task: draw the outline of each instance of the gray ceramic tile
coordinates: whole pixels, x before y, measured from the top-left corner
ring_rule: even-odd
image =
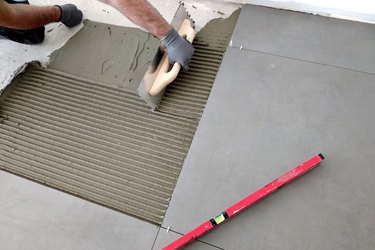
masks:
[[[80,199],[72,196],[43,186],[16,176],[0,171],[0,249],[12,250],[31,249],[43,250],[58,249],[68,249],[72,250],[79,249],[110,249],[143,250],[151,249],[159,228],[126,215]]]
[[[314,155],[322,152],[327,158],[319,167],[204,237],[203,241],[229,249],[371,249],[375,244],[373,223],[375,219],[375,192],[372,186],[375,181],[375,169],[373,165],[375,158],[375,107],[374,103],[375,89],[375,76],[343,69],[242,50],[229,48],[223,62],[181,174],[163,225],[183,234],[212,217]]]
[[[305,60],[368,72],[375,73],[375,25],[349,21],[289,11],[272,9],[264,7],[245,5],[242,10],[235,30],[232,37],[233,45],[237,47],[243,46],[243,48]]]
[[[172,232],[173,231],[168,231],[164,229],[161,229],[158,234],[157,239],[154,246],[152,250],[157,250],[161,249],[166,246],[178,239],[182,235]],[[191,243],[183,249],[190,250],[217,250],[224,249],[219,247],[210,245],[206,243],[197,240]]]

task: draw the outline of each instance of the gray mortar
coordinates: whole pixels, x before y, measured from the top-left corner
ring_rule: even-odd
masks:
[[[203,29],[198,32],[193,43],[195,51],[190,64],[190,70],[187,72],[180,72],[177,78],[166,89],[158,108],[160,112],[198,119],[200,119],[221,63],[235,25],[240,12],[240,8],[227,19],[220,18],[211,20]]]
[[[156,224],[161,224],[210,91],[228,41],[238,15],[238,11],[228,20],[219,19],[212,21],[198,33],[197,39],[194,43],[197,49],[191,64],[191,71],[183,73],[168,87],[159,112],[152,112],[137,95],[135,91],[145,72],[149,61],[158,47],[158,43],[153,37],[138,29],[120,27],[86,21],[85,27],[60,50],[53,55],[50,67],[46,69],[36,66],[32,66],[14,80],[4,93],[0,111],[0,168],[13,173]]]
[[[135,91],[144,75],[149,63],[153,57],[159,45],[159,41],[148,33],[136,28],[123,27],[90,21],[86,20],[81,31],[71,39],[67,43],[63,48],[54,53],[51,57],[51,62],[48,67],[72,74],[92,80],[99,81],[113,87],[123,88]]]
[[[220,48],[226,50],[228,44],[218,43],[217,41],[217,37],[225,38],[228,40],[232,34],[235,25],[239,16],[241,10],[238,9],[232,13],[230,17],[226,19],[222,18],[213,19],[206,24],[203,29],[200,30],[197,35],[196,40],[203,42],[214,48]]]

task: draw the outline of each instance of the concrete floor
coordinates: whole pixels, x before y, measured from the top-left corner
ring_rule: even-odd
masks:
[[[375,38],[375,26],[371,25],[260,7],[246,6],[242,11],[229,47],[194,139],[161,229],[146,223],[102,207],[6,173],[0,172],[0,249],[158,249],[207,220],[215,216],[231,205],[317,153],[322,153],[327,157],[321,166],[230,221],[193,244],[188,249],[374,249],[375,193],[370,185],[375,182],[375,169],[372,164],[375,159],[374,102],[375,84],[375,50],[372,45]]]

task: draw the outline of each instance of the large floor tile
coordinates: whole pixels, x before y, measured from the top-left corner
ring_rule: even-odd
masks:
[[[230,48],[225,57],[175,190],[163,226],[184,234],[225,209],[316,154],[323,153],[327,158],[319,167],[204,237],[202,240],[227,249],[281,249],[311,249],[371,249],[374,244],[375,192],[371,187],[375,180],[375,169],[373,165],[375,158],[375,138],[374,115],[375,76],[348,70],[248,51]]]
[[[347,68],[366,72],[375,73],[375,49],[374,45],[375,35],[375,25],[312,15],[308,14],[249,5],[245,5],[243,8],[233,35],[233,46],[240,47],[247,49],[289,57]]]
[[[159,232],[153,248],[152,250],[158,250],[162,249],[181,237],[181,235],[171,231],[162,228]],[[199,240],[195,240],[197,241],[192,242],[183,249],[190,250],[217,250],[224,249],[217,246],[211,245],[206,243]]]
[[[158,231],[158,227],[103,207],[24,179],[1,171],[0,178],[0,249],[13,250],[21,250],[25,249],[32,250],[68,249],[73,250],[96,249],[100,250],[107,249],[146,250],[151,249]]]

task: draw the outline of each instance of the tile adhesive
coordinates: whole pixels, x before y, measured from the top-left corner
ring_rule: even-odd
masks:
[[[1,96],[0,117],[0,169],[4,170],[119,211],[154,224],[161,225],[186,156],[237,19],[239,10],[227,19],[215,19],[208,23],[197,35],[193,44],[196,49],[188,72],[181,72],[175,81],[167,87],[158,111],[151,111],[136,94],[136,90],[159,43],[154,37],[139,29],[122,27],[89,21],[85,21],[85,27],[61,49],[51,56],[51,63],[46,69],[31,63],[25,72],[14,79]]]

